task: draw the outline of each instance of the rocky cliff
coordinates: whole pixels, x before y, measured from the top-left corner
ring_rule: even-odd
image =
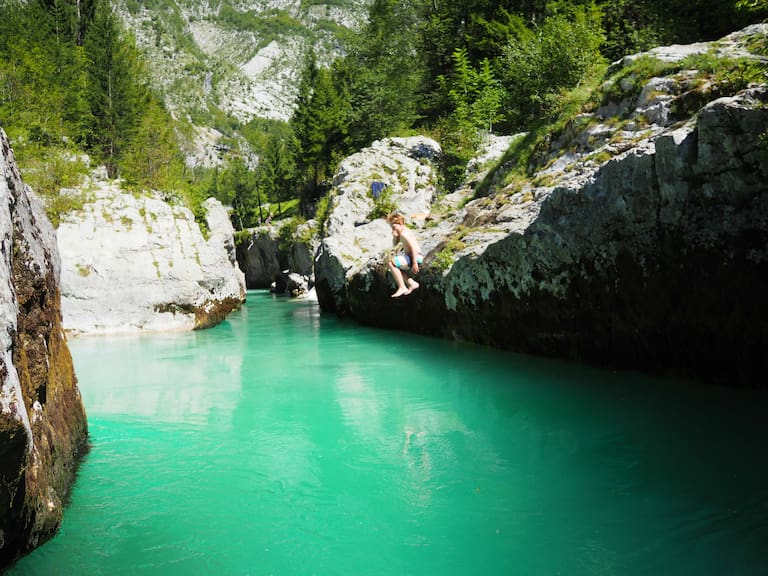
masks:
[[[237,245],[237,258],[239,266],[244,271],[247,288],[268,289],[278,293],[288,293],[294,295],[302,295],[308,292],[314,283],[313,266],[313,254],[316,247],[312,238],[307,241],[300,240],[305,236],[310,237],[314,221],[300,225],[293,233],[294,238],[291,238],[291,231],[282,228],[290,223],[282,222],[261,226],[248,230]]]
[[[209,327],[218,323],[245,301],[245,278],[236,261],[232,226],[226,211],[218,200],[210,199],[204,203],[208,233],[204,236],[191,211],[183,206],[173,205],[158,197],[125,193],[114,183],[102,182],[93,193],[93,198],[78,211],[67,213],[56,232],[62,261],[61,288],[65,330],[78,334],[186,330]]]
[[[335,0],[331,2],[290,0],[261,0],[255,1],[223,0],[213,3],[196,0],[178,0],[171,2],[138,2],[134,0],[115,0],[114,5],[146,56],[153,85],[163,97],[166,105],[179,120],[188,119],[198,126],[197,135],[186,143],[189,164],[214,165],[219,161],[215,146],[222,134],[210,126],[214,125],[214,111],[221,110],[244,124],[255,118],[288,119],[293,111],[304,54],[311,46],[321,62],[329,62],[340,54],[339,37],[345,30],[358,28],[365,20],[371,0]]]
[[[87,438],[86,418],[62,324],[59,289],[60,262],[53,229],[36,197],[22,181],[5,133],[0,128],[0,570],[14,559],[52,536],[61,524],[64,500],[73,481],[79,452],[84,448]]]
[[[765,67],[766,59],[749,48],[766,42],[768,26],[759,24],[714,43],[663,48],[621,60],[610,69],[601,106],[577,116],[537,147],[525,180],[505,184],[504,173],[513,167],[503,161],[490,173],[487,193],[479,195],[470,187],[436,199],[431,186],[419,184],[413,189],[428,205],[415,208],[401,193],[409,187],[398,185],[396,201],[421,239],[426,257],[419,290],[404,298],[390,299],[394,286],[386,270],[389,231],[383,220],[367,218],[372,206],[368,184],[382,171],[370,161],[343,165],[332,192],[332,211],[316,264],[318,298],[323,308],[378,326],[484,343],[509,349],[653,371],[661,371],[751,386],[764,381],[768,332],[768,172],[768,84],[764,83],[729,92],[732,82],[720,81],[705,69],[693,67],[692,55],[706,56],[702,63],[728,57]],[[641,80],[630,70],[640,58],[675,64],[662,76]],[[404,163],[405,155],[388,172],[414,176],[431,171],[431,161],[424,157],[416,167]]]

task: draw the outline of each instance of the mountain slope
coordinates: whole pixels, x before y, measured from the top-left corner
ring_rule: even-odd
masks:
[[[339,37],[347,30],[359,27],[366,17],[370,0],[332,0],[328,2],[315,2],[311,0],[274,0],[205,2],[201,0],[117,0],[116,7],[128,30],[134,35],[141,50],[146,54],[153,85],[162,95],[168,107],[177,119],[188,122],[198,129],[197,139],[204,145],[212,145],[219,134],[206,129],[212,128],[226,133],[256,118],[287,120],[292,112],[303,56],[310,47],[314,48],[320,61],[329,61],[340,54]],[[198,162],[204,163],[198,151]]]

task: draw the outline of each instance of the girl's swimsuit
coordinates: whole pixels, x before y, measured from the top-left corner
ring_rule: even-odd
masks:
[[[411,266],[411,259],[410,255],[406,254],[399,254],[393,258],[393,262],[395,266],[401,269],[409,269]],[[422,264],[423,260],[422,256],[420,254],[417,258],[418,264]]]

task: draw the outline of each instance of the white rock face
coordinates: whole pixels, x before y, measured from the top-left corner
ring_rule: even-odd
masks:
[[[22,422],[30,439],[32,433],[17,372],[12,359],[13,336],[17,329],[18,304],[12,280],[12,261],[14,228],[12,213],[16,200],[12,195],[12,186],[22,187],[20,175],[4,131],[0,130],[0,208],[0,376],[0,417],[8,417]]]
[[[325,233],[315,263],[315,279],[321,304],[330,309],[344,310],[347,306],[344,290],[345,283],[362,268],[373,262],[382,261],[392,246],[391,229],[383,218],[371,219],[369,215],[376,208],[371,192],[371,182],[378,181],[386,185],[386,190],[398,211],[404,215],[409,226],[420,227],[430,212],[436,193],[436,174],[434,163],[442,153],[438,142],[423,136],[406,138],[387,138],[379,141],[342,161],[334,178],[330,212],[325,225]],[[430,246],[422,245],[422,250],[427,250]]]
[[[76,334],[187,330],[214,324],[245,300],[245,281],[235,259],[233,230],[227,214],[220,202],[210,198],[205,205],[210,236],[205,240],[190,210],[150,197],[137,197],[122,192],[112,183],[97,191],[93,202],[86,204],[82,212],[68,216],[58,227],[58,242],[62,265],[61,280],[63,322],[65,329]]]

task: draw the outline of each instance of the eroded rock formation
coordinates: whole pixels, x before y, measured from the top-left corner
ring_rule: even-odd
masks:
[[[425,137],[385,138],[344,160],[341,164],[333,182],[330,215],[325,225],[325,233],[315,259],[315,280],[318,299],[323,308],[343,315],[351,311],[348,296],[348,284],[353,277],[362,273],[364,286],[371,286],[367,274],[371,267],[383,267],[392,246],[392,235],[388,224],[382,216],[376,216],[377,199],[373,195],[371,184],[380,181],[385,187],[388,201],[414,222],[423,222],[429,213],[436,194],[437,173],[434,165],[442,151],[437,142]]]
[[[394,301],[379,236],[388,234],[383,220],[367,222],[362,229],[376,228],[374,236],[362,237],[352,223],[365,216],[367,205],[352,213],[345,207],[366,202],[366,191],[337,187],[331,223],[343,218],[356,232],[332,225],[323,241],[317,280],[318,298],[323,308],[350,315],[367,324],[479,342],[510,349],[646,370],[670,372],[735,384],[760,385],[768,365],[764,350],[768,335],[768,153],[768,84],[754,85],[723,97],[724,86],[710,86],[700,71],[681,66],[665,78],[653,78],[636,93],[631,81],[617,87],[618,98],[592,113],[580,116],[553,138],[548,149],[539,149],[533,176],[525,184],[497,185],[479,199],[469,189],[440,198],[429,207],[429,220],[412,219],[426,254],[419,291]],[[768,35],[768,26],[758,24],[715,43],[656,50],[645,56],[680,62],[689,54],[716,51],[719,56],[744,57],[755,37]],[[372,179],[367,166],[360,166],[357,180]],[[634,56],[616,64],[614,70],[631,64]]]
[[[109,333],[147,331],[187,330],[214,326],[245,301],[245,278],[236,261],[232,224],[224,207],[215,198],[204,202],[209,233],[204,236],[191,211],[183,206],[175,206],[157,197],[136,196],[123,192],[113,183],[103,183],[95,192],[95,198],[79,211],[66,214],[57,231],[62,261],[62,304],[65,328],[73,333]]]
[[[87,440],[86,418],[62,324],[59,284],[60,265],[54,231],[38,199],[22,181],[5,133],[0,128],[0,570],[10,562],[52,536],[61,524],[64,502],[73,481],[78,457]]]

